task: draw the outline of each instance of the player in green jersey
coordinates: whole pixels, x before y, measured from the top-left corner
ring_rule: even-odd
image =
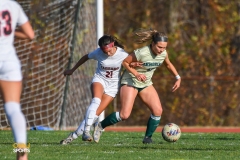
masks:
[[[168,54],[166,50],[167,44],[168,39],[165,33],[161,33],[155,30],[149,29],[144,30],[141,29],[135,32],[137,42],[142,43],[146,41],[151,40],[150,45],[145,46],[141,48],[137,49],[131,54],[123,61],[123,65],[126,69],[122,76],[121,83],[120,95],[121,103],[121,107],[119,112],[114,112],[108,116],[102,121],[95,126],[94,137],[93,137],[95,142],[99,141],[102,131],[106,127],[115,124],[121,121],[125,120],[130,116],[136,96],[138,95],[150,110],[151,114],[147,124],[147,127],[143,143],[152,143],[152,136],[159,124],[162,113],[162,108],[159,96],[152,84],[152,77],[156,68],[163,64],[167,67],[167,69],[176,77],[176,81],[172,88],[173,93],[180,87],[181,79],[177,71],[173,65],[168,58]],[[142,66],[132,68],[130,64],[133,62],[141,62]]]

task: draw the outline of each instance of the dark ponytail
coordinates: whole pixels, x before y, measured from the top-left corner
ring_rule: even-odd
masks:
[[[99,48],[100,47],[102,47],[107,45],[113,42],[114,42],[114,45],[119,47],[123,49],[124,49],[124,46],[118,41],[121,41],[116,38],[116,37],[109,35],[103,35],[98,41]]]

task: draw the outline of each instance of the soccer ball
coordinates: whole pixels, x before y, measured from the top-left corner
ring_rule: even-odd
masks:
[[[168,142],[175,142],[179,139],[181,135],[181,131],[178,125],[177,125],[173,123],[169,123],[165,125],[162,130],[162,135],[163,139],[167,141]]]

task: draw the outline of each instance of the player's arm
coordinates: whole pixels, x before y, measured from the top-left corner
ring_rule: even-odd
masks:
[[[19,30],[18,28],[15,32],[15,37],[23,39],[32,39],[30,40],[34,39],[34,37],[35,35],[31,25],[29,21],[27,21],[27,22],[19,26]]]
[[[137,59],[134,53],[130,54],[130,55],[126,57],[122,63],[123,66],[131,73],[140,81],[144,81],[146,80],[146,76],[143,74],[139,74],[131,65],[132,62],[137,62]]]
[[[139,61],[135,62],[132,62],[128,65],[132,68],[139,67],[143,67],[143,63],[141,62],[137,62]]]
[[[168,57],[168,55],[167,55],[164,61],[164,64],[169,71],[175,76],[176,80],[176,81],[172,89],[173,92],[179,88],[180,87],[181,79],[176,69],[170,61]]]
[[[65,77],[67,75],[71,75],[75,70],[89,59],[88,56],[88,54],[85,55],[81,58],[80,59],[75,65],[72,69],[66,70],[64,72]]]
[[[143,67],[143,63],[141,62],[132,62],[128,65],[132,68],[139,67]],[[120,72],[122,76],[123,73],[126,69],[123,67],[125,66],[123,66]]]

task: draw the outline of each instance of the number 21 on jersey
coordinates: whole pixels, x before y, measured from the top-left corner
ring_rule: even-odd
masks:
[[[106,77],[108,78],[112,78],[113,74],[113,71],[106,71]]]
[[[12,32],[11,20],[11,16],[9,11],[5,10],[6,11],[0,11],[0,36],[6,36],[11,34]]]

